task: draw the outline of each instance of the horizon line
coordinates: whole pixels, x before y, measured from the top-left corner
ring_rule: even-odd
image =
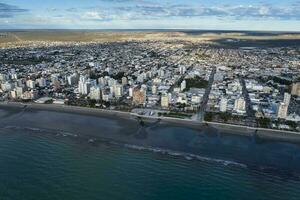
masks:
[[[97,29],[87,28],[0,28],[0,31],[73,31],[123,31],[205,31],[210,32],[208,31],[223,32],[254,32],[277,33],[300,33],[300,31],[294,30],[296,31],[286,30],[255,30],[231,29],[207,29],[187,28],[137,28],[101,28]]]

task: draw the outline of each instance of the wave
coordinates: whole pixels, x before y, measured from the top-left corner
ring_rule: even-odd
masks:
[[[222,164],[225,166],[235,166],[245,168],[247,168],[247,165],[233,161],[231,161],[206,157],[194,154],[181,152],[174,151],[160,148],[150,147],[139,146],[137,145],[125,144],[124,146],[127,148],[137,150],[146,151],[150,151],[156,153],[164,154],[176,157],[181,157],[187,160],[196,160],[208,162],[213,162]]]
[[[54,135],[58,136],[62,136],[65,137],[70,136],[74,137],[78,137],[78,135],[73,133],[68,132],[60,130],[45,129],[33,127],[28,127],[12,126],[6,126],[2,128],[7,129],[20,130],[36,132],[41,133],[41,132],[46,133],[57,133]]]

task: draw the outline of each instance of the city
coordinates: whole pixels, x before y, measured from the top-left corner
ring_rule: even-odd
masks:
[[[41,104],[51,104],[89,107],[97,109],[112,110],[130,112],[140,117],[163,118],[175,118],[203,122],[213,122],[261,128],[275,129],[300,132],[300,50],[298,46],[280,47],[237,47],[231,48],[204,43],[181,40],[155,41],[131,40],[133,41],[97,43],[59,43],[49,42],[42,45],[33,43],[29,46],[13,48],[0,48],[0,81],[1,85],[0,96],[2,102],[15,102]]]
[[[300,200],[300,0],[102,0],[0,0],[0,200]]]

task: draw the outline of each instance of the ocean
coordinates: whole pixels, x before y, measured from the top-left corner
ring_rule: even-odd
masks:
[[[189,199],[222,200],[226,199],[261,200],[267,199],[276,200],[300,200],[300,145],[279,141],[265,140],[233,134],[224,134],[220,131],[210,129],[203,131],[180,126],[153,124],[145,127],[141,127],[133,122],[129,126],[129,121],[106,117],[87,116],[75,114],[40,111],[0,110],[0,200],[7,200],[51,200],[59,199],[82,200],[96,199],[111,200],[146,200],[167,199],[182,200]]]

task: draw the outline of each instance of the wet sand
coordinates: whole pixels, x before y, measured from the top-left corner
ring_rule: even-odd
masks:
[[[208,122],[206,123],[202,123],[195,121],[170,118],[155,119],[153,118],[140,118],[127,112],[103,110],[99,109],[81,107],[47,104],[36,104],[4,103],[0,103],[0,109],[7,111],[11,114],[14,113],[22,113],[23,117],[18,120],[17,124],[23,124],[23,126],[30,124],[33,124],[34,126],[43,124],[43,127],[49,128],[47,123],[52,124],[55,119],[60,118],[55,115],[66,116],[56,123],[60,124],[59,128],[64,131],[76,131],[81,130],[90,134],[93,135],[99,130],[103,130],[103,121],[107,121],[107,129],[104,131],[108,131],[112,134],[108,135],[109,139],[119,139],[119,134],[116,138],[113,133],[121,132],[125,135],[135,134],[144,128],[148,128],[161,127],[159,128],[169,127],[186,128],[208,134],[229,134],[240,135],[250,137],[255,137],[259,139],[264,139],[286,141],[296,143],[300,143],[300,134],[295,132],[273,130],[269,129],[261,129],[232,125]],[[74,124],[72,120],[73,118],[80,119],[88,119],[80,123]],[[101,124],[93,123],[89,126],[92,121],[98,121]],[[15,123],[13,118],[10,123]],[[128,137],[126,138],[121,138],[127,141]],[[28,121],[31,117],[33,119],[28,122]],[[35,116],[31,114],[35,112]],[[44,116],[40,116],[42,112]]]

